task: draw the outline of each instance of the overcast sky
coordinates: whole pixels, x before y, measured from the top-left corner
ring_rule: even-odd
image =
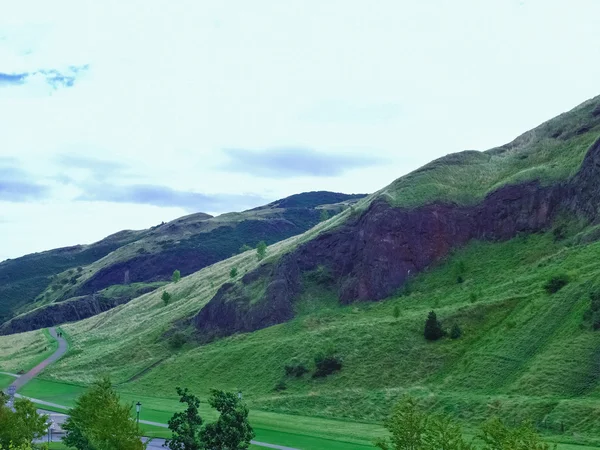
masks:
[[[0,21],[0,260],[50,248],[92,242],[121,229],[141,229],[193,212],[219,213],[250,208],[291,194],[312,190],[330,190],[351,193],[372,192],[432,159],[464,149],[485,149],[506,143],[524,131],[600,93],[600,0],[353,1],[349,0],[192,1],[22,0],[3,5]]]

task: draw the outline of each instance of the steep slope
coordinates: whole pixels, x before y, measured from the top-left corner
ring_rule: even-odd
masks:
[[[598,192],[600,188],[600,97],[548,123],[564,126],[556,137],[536,129],[537,140],[523,140],[483,154],[485,162],[473,164],[474,156],[452,155],[412,174],[414,184],[401,180],[306,232],[270,246],[263,262],[248,252],[229,258],[99,315],[64,327],[74,349],[45,374],[46,379],[86,384],[108,371],[124,393],[162,399],[174,399],[174,386],[185,386],[202,395],[210,388],[241,389],[253,409],[380,422],[394,402],[406,392],[416,396],[431,409],[451,414],[471,426],[496,413],[513,421],[531,417],[542,430],[566,441],[596,441],[600,426],[597,404],[600,393],[600,331],[594,331],[592,298],[600,298],[600,237]],[[430,192],[432,180],[452,193],[470,181],[464,179],[481,172],[494,173],[493,183],[473,184],[472,197],[458,198],[449,194],[438,201],[422,195],[409,206],[398,201],[413,192]],[[463,330],[461,338],[427,342],[423,337],[424,318],[434,308],[447,331],[457,324]],[[334,354],[342,361],[342,370],[324,378],[312,377],[318,354]],[[308,373],[298,377],[286,374],[285,366],[306,366]],[[550,294],[547,283],[553,280],[568,280],[562,288]],[[167,290],[174,300],[166,307],[160,297]],[[499,175],[485,166],[488,160],[503,171]],[[238,268],[238,276],[230,278],[230,269]],[[566,171],[560,167],[565,161],[572,165]],[[556,147],[536,144],[556,141]],[[20,340],[31,340],[28,332]],[[20,352],[17,345],[7,351]]]
[[[96,243],[89,245],[82,245],[57,249],[25,256],[20,258],[7,260],[0,263],[0,323],[6,321],[45,290],[56,275],[70,269],[85,266],[103,257],[122,246],[134,241],[140,237],[144,232],[125,231],[110,236]],[[76,275],[75,270],[72,275]]]
[[[0,305],[2,309],[0,324],[19,313],[23,314],[0,327],[0,333],[17,332],[88,317],[98,312],[127,301],[140,294],[138,286],[140,282],[156,289],[156,282],[168,280],[175,269],[186,275],[237,253],[242,245],[255,246],[261,239],[270,244],[305,231],[320,221],[322,208],[334,215],[365,195],[350,195],[327,192],[311,192],[293,196],[249,211],[226,214],[216,217],[201,213],[190,215],[146,230],[121,232],[95,244],[51,251],[3,262],[0,266]],[[134,288],[113,297],[107,287],[134,283]],[[86,297],[101,292],[102,301]],[[52,305],[49,313],[43,308]]]
[[[224,285],[194,319],[202,341],[239,332],[252,331],[291,319],[294,314],[294,303],[307,286],[307,274],[316,271],[327,274],[327,288],[343,303],[379,300],[389,296],[404,284],[411,274],[419,273],[444,257],[451,251],[474,239],[485,240],[509,239],[520,233],[538,232],[548,228],[560,213],[581,217],[593,222],[599,220],[600,173],[600,118],[598,98],[525,134],[511,144],[485,153],[469,152],[442,158],[397,181],[365,202],[366,210],[352,215],[344,225],[303,245],[270,266],[266,265],[247,275],[238,283]],[[427,196],[438,189],[445,194],[431,202]],[[486,181],[479,174],[485,174]]]

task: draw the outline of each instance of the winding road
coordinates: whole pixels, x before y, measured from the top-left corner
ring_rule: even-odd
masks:
[[[63,337],[59,337],[55,327],[48,328],[51,336],[58,341],[58,349],[49,357],[43,361],[26,373],[20,376],[11,384],[17,391],[37,375],[49,365],[55,362],[63,356],[67,352],[68,348],[67,342]]]
[[[58,348],[53,354],[26,373],[20,376],[15,374],[3,373],[7,375],[18,377],[11,385],[17,391],[37,375],[49,365],[60,359],[68,350],[68,343],[63,337],[59,337],[55,327],[51,327],[49,330],[50,335],[58,341]],[[69,408],[65,406],[15,394],[15,397],[26,398],[37,404],[53,408],[68,410]],[[278,450],[300,450],[295,448],[255,441],[251,441],[252,445]],[[39,410],[42,412],[51,415],[52,422],[59,426],[65,421],[68,415],[58,413],[51,411]],[[147,449],[164,449],[164,439],[152,439],[148,445]],[[159,423],[150,421],[140,420],[140,423],[159,427],[168,428],[166,424]],[[62,437],[63,433],[55,433],[51,440],[58,441]]]

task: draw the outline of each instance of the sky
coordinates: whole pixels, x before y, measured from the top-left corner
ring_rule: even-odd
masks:
[[[102,0],[22,0],[5,4],[0,15],[0,260],[57,247],[90,243],[123,229],[141,229],[194,212],[220,213],[248,209],[301,191],[324,190],[351,193],[371,193],[435,158],[464,149],[484,150],[509,142],[518,135],[600,93],[599,0],[454,0],[450,1],[224,0]]]

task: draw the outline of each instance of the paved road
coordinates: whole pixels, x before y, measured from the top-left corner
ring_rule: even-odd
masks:
[[[147,449],[152,450],[165,450],[165,440],[158,438],[152,438],[148,444]],[[264,443],[253,441],[252,440],[252,444],[263,447],[278,450],[299,450],[293,448]],[[50,440],[53,442],[60,442],[64,436],[64,432],[53,432]],[[40,439],[36,440],[36,443],[41,443],[48,442],[49,438],[47,434],[45,437]],[[149,438],[144,438],[145,443]]]
[[[68,415],[40,409],[38,412],[49,415],[54,425],[55,432],[52,433],[52,441],[59,441],[63,436],[61,425],[67,419]],[[251,441],[252,444],[258,446],[278,450],[300,450],[298,449],[272,444],[256,441]],[[147,449],[160,449],[164,450],[165,439],[153,438],[149,443]],[[140,420],[141,423],[167,428],[167,425],[155,422]],[[48,437],[39,440],[39,442],[43,442],[47,441]],[[149,438],[143,438],[147,440]]]
[[[20,375],[12,373],[6,372],[0,372],[1,375],[5,375],[17,378],[21,376]]]
[[[51,327],[49,330],[51,336],[57,339],[59,345],[57,350],[52,355],[29,371],[15,380],[11,386],[16,388],[18,390],[36,376],[49,365],[55,362],[63,356],[68,351],[68,345],[65,339],[61,337],[58,337],[55,327]]]

